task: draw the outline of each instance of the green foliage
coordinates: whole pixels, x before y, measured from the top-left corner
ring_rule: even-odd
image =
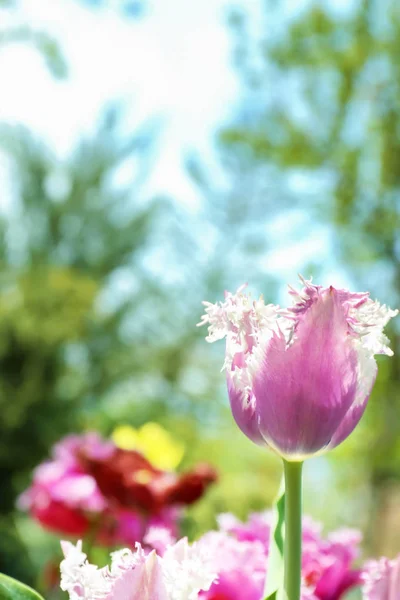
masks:
[[[37,268],[21,275],[4,287],[0,302],[0,409],[2,413],[0,452],[0,462],[3,469],[20,469],[33,464],[45,451],[49,438],[54,439],[51,431],[54,426],[53,420],[59,412],[59,408],[55,403],[55,397],[65,402],[72,399],[65,385],[62,390],[57,389],[60,377],[73,376],[73,369],[65,364],[62,353],[67,344],[73,344],[84,339],[88,332],[87,320],[92,308],[97,288],[94,282],[65,269]],[[47,436],[43,430],[36,441],[37,430],[32,421],[33,414],[37,418],[44,417],[48,424]],[[70,425],[68,417],[71,408],[67,405],[64,417],[65,427]],[[1,506],[7,505],[8,494],[3,493]],[[29,444],[31,451],[27,457],[25,444]],[[19,439],[23,439],[25,443],[20,445]]]
[[[61,343],[78,339],[85,334],[85,318],[92,307],[95,296],[98,291],[96,282],[84,276],[76,274],[72,269],[49,267],[34,267],[28,272],[20,275],[15,282],[15,287],[5,286],[0,302],[0,334],[2,346],[6,346],[7,330],[12,329],[16,344],[47,347],[50,352]]]
[[[267,570],[268,575],[265,592],[266,596],[265,600],[276,600],[283,586],[284,552],[284,533],[285,511],[285,498],[284,485],[282,484],[273,509],[274,513],[274,526],[271,532],[271,540],[269,550]]]
[[[44,600],[39,594],[32,589],[19,582],[3,574],[0,574],[0,600]]]

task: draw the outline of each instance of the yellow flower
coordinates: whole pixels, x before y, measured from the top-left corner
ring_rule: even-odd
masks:
[[[184,453],[184,445],[180,442],[174,439],[171,434],[155,422],[148,422],[139,429],[135,429],[128,425],[122,425],[116,428],[112,434],[112,438],[115,444],[119,447],[126,450],[136,450],[140,452],[156,467],[165,470],[174,470],[180,462]]]

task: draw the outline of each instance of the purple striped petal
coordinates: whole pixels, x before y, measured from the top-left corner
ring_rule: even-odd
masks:
[[[358,355],[348,337],[346,315],[334,289],[330,288],[325,294],[320,296],[304,313],[298,323],[294,342],[288,348],[285,337],[275,334],[265,348],[259,368],[254,378],[253,387],[260,430],[265,440],[280,453],[289,458],[300,460],[325,448],[329,443],[356,398]]]
[[[105,600],[168,600],[168,594],[163,579],[162,569],[155,551],[152,551],[144,562],[138,565],[133,569],[128,570],[117,579],[111,591]]]
[[[365,584],[363,588],[363,598],[366,600],[400,600],[400,554],[395,560],[390,560],[383,558],[376,562],[372,562],[367,565],[367,569],[364,575]]]
[[[329,444],[329,449],[333,449],[343,442],[353,431],[359,422],[363,415],[367,405],[369,397],[369,394],[365,396],[364,401],[360,404],[353,404],[347,412],[344,418],[332,438]],[[373,378],[370,390],[371,392],[376,377],[377,369],[376,367],[374,379]]]
[[[266,446],[266,442],[260,432],[258,424],[258,417],[256,413],[255,399],[251,392],[246,393],[244,390],[237,389],[234,384],[231,373],[228,372],[227,377],[227,382],[228,392],[232,414],[236,423],[243,433],[251,440],[258,445]]]

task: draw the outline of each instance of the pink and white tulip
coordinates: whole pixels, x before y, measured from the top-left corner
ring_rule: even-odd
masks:
[[[383,558],[378,561],[372,561],[367,563],[364,575],[363,600],[400,600],[400,554],[396,559],[390,560]]]
[[[68,542],[62,542],[62,547],[65,557],[60,566],[61,574],[61,589],[68,593],[70,600],[195,600],[201,590],[207,590],[215,578],[207,554],[197,544],[189,545],[186,539],[182,539],[176,544],[168,548],[162,557],[158,556],[154,550],[147,555],[138,543],[134,552],[128,549],[121,550],[111,554],[111,565],[101,568],[89,563],[86,555],[82,550],[82,543],[78,542],[76,546]]]
[[[209,590],[201,593],[199,597],[203,600],[258,600],[262,598],[265,579],[266,553],[262,543],[257,540],[250,541],[244,540],[240,542],[233,537],[224,532],[210,531],[200,539],[199,544],[212,558],[214,567],[218,577]]]
[[[262,297],[256,302],[243,293],[244,285],[234,294],[227,292],[224,301],[215,305],[205,302],[206,312],[199,325],[209,324],[208,343],[226,338],[226,356],[224,364],[232,413],[240,429],[255,443],[267,446],[287,460],[299,461],[337,446],[352,432],[363,414],[377,374],[376,354],[393,355],[382,329],[397,312],[370,299],[368,293],[354,293],[332,287],[323,288],[301,278],[304,288],[299,292],[290,288],[294,303],[289,309],[282,309],[272,304],[266,305]]]

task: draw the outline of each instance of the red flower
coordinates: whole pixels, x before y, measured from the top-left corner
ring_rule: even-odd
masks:
[[[181,475],[157,469],[138,452],[118,449],[112,442],[105,441],[96,434],[89,434],[68,436],[54,447],[52,459],[35,468],[33,483],[19,498],[18,504],[21,509],[27,511],[46,528],[68,536],[81,537],[92,535],[97,543],[107,546],[118,544],[134,544],[138,541],[143,542],[147,535],[160,548],[177,536],[178,522],[181,512],[178,507],[196,502],[216,478],[215,470],[206,465],[199,465],[188,473]]]
[[[206,464],[199,464],[192,470],[182,474],[178,474],[157,469],[146,459],[136,451],[116,448],[112,455],[103,458],[90,456],[80,453],[80,459],[86,471],[93,476],[103,496],[122,507],[138,509],[148,514],[157,514],[164,508],[174,505],[192,504],[202,496],[210,484],[217,480],[217,474],[214,468]]]

